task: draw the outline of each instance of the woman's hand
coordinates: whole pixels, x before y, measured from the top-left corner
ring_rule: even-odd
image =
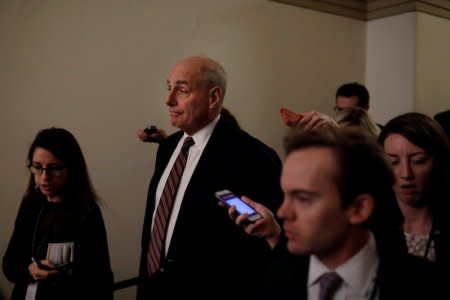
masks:
[[[32,278],[36,281],[41,281],[47,279],[48,277],[59,273],[59,271],[55,270],[50,270],[55,267],[53,263],[51,261],[47,260],[41,260],[40,263],[42,267],[39,267],[37,262],[33,261],[28,267],[29,272]],[[44,269],[46,268],[50,269],[48,270]]]

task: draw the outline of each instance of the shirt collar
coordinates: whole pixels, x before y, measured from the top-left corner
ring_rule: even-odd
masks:
[[[379,259],[375,239],[371,233],[368,242],[356,254],[343,264],[334,270],[352,290],[361,291],[363,294],[367,292],[376,276]],[[327,272],[334,271],[329,269],[314,255],[312,255],[310,260],[308,278],[308,286],[316,284],[322,275]]]
[[[203,148],[209,139],[220,118],[220,113],[213,121],[203,128],[198,131],[193,135],[191,136],[193,139],[195,143],[193,147],[195,146],[196,147]],[[183,138],[179,141],[183,144],[184,139],[189,136],[187,133],[184,133]]]

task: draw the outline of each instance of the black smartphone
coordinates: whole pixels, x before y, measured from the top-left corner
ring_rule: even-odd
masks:
[[[229,207],[230,206],[234,206],[236,207],[236,211],[240,214],[242,214],[246,213],[248,216],[247,221],[250,222],[254,222],[262,218],[262,214],[261,216],[256,210],[246,203],[241,199],[230,191],[226,189],[222,190],[215,193],[215,196],[226,205]]]
[[[50,267],[41,263],[40,261],[33,258],[32,257],[32,261],[36,263],[40,269],[51,271],[55,270],[57,271],[64,272],[69,271],[72,267],[73,263],[72,262],[60,264],[55,264],[55,266],[54,267]]]
[[[41,261],[33,258],[32,257],[32,261],[36,263],[39,268],[44,270],[51,271],[56,270],[56,268],[45,265],[40,262]]]
[[[150,125],[143,129],[145,133],[149,135],[155,133],[157,131],[157,127],[154,125]]]

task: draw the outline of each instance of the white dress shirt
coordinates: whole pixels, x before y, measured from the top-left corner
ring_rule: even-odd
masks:
[[[315,300],[319,298],[320,285],[319,282],[320,277],[325,273],[335,271],[342,279],[342,283],[335,293],[333,300],[352,300],[371,299],[372,293],[375,287],[375,283],[379,261],[379,258],[375,240],[371,233],[370,238],[364,247],[346,262],[334,270],[328,269],[316,256],[312,255],[310,260],[308,276],[308,300]],[[378,299],[378,295],[375,294],[375,299]]]
[[[210,138],[212,133],[220,117],[220,115],[212,122],[191,136],[196,143],[190,147],[186,164],[184,171],[180,180],[173,206],[169,219],[165,243],[165,254],[167,254],[174,228],[186,189],[189,183],[191,177],[199,161],[205,147]],[[157,187],[155,200],[156,199],[155,207],[152,220],[152,228],[153,230],[155,216],[158,205],[165,185],[173,165],[175,162],[181,150],[184,139],[189,136],[185,133],[184,133],[173,153],[161,177]]]

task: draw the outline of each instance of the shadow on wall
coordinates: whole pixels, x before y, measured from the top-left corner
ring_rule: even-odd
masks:
[[[441,126],[444,130],[448,137],[450,138],[450,110],[446,110],[446,111],[439,112],[435,114],[434,118]]]

